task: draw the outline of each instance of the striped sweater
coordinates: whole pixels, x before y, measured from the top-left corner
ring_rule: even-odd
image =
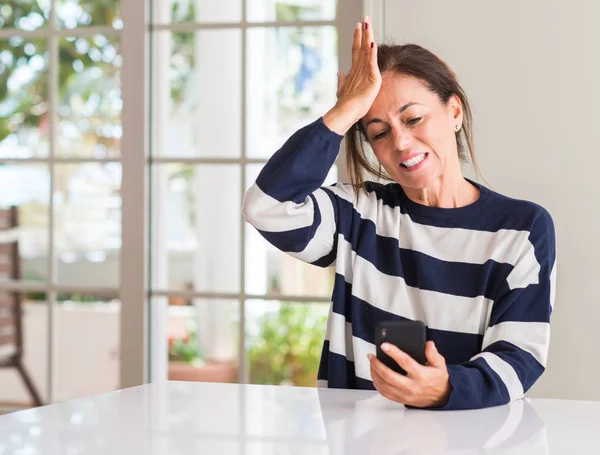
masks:
[[[334,388],[373,389],[367,353],[375,353],[375,328],[380,321],[409,319],[423,321],[427,328],[427,338],[434,341],[447,363],[452,390],[448,403],[439,409],[473,409],[505,404],[522,397],[545,370],[550,337],[550,318],[555,297],[556,255],[554,224],[548,212],[534,203],[508,198],[474,182],[480,190],[479,200],[467,206],[458,208],[439,208],[422,205],[410,200],[399,185],[368,182],[357,199],[352,185],[340,184],[324,187],[323,183],[338,154],[342,137],[328,128],[321,118],[293,134],[268,162],[244,197],[243,215],[272,245],[296,258],[321,267],[334,266],[336,274],[326,334],[318,375],[317,386]]]

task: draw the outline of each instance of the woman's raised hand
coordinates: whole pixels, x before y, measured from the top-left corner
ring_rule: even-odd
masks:
[[[381,76],[377,63],[377,46],[374,42],[372,27],[368,16],[365,16],[364,20],[355,26],[352,49],[352,65],[348,75],[338,73],[337,103],[323,118],[326,125],[335,132],[343,134],[368,112],[379,91],[381,84]]]

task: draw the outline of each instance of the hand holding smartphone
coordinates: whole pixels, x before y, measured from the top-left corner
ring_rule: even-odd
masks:
[[[381,323],[377,326],[375,336],[376,352],[376,356],[380,361],[393,370],[401,374],[406,375],[406,371],[399,366],[391,357],[381,350],[381,344],[385,342],[395,345],[401,350],[409,355],[419,363],[424,365],[428,362],[425,355],[426,335],[426,328],[424,323],[419,321],[405,320],[400,321],[386,321]]]

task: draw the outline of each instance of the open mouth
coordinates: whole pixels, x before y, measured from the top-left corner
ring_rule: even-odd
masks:
[[[421,163],[427,158],[428,154],[429,153],[423,153],[425,154],[418,155],[412,158],[401,163],[401,166],[404,168],[409,169],[413,168]]]

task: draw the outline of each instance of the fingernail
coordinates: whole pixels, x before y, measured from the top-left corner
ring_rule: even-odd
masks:
[[[390,349],[390,345],[388,343],[384,343],[381,345],[381,349],[385,352],[388,352]]]
[[[369,47],[373,48],[374,46],[374,42],[371,42],[371,46]]]
[[[374,356],[372,355],[374,354],[369,353],[367,356],[369,361],[371,361]]]
[[[365,29],[368,29],[368,23],[365,23]]]

